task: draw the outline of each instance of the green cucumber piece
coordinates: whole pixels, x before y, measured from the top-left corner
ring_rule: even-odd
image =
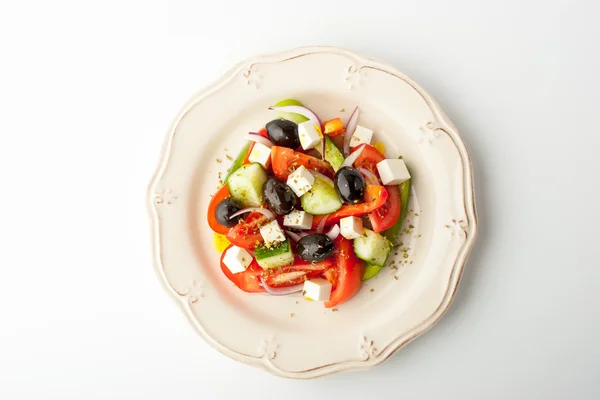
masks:
[[[354,240],[354,249],[357,257],[367,262],[367,263],[383,267],[391,251],[391,247],[389,241],[381,235],[369,229],[364,228],[362,236]]]
[[[308,121],[308,118],[296,113],[284,112],[279,112],[280,118],[288,120],[299,124],[303,122]],[[303,104],[297,100],[293,99],[285,99],[275,104],[276,107],[283,106],[303,106]]]
[[[243,165],[243,163],[248,153],[251,143],[250,141],[247,141],[242,148],[234,160],[232,165],[228,171],[228,173],[225,179],[225,183],[227,181],[230,175]]]
[[[316,177],[311,189],[300,198],[301,204],[305,212],[315,215],[324,215],[332,213],[338,210],[342,207],[342,203],[336,191],[332,181]]]
[[[399,217],[395,224],[391,227],[383,232],[383,235],[390,241],[392,245],[396,243],[400,234],[403,223],[405,219],[408,207],[408,202],[410,191],[411,183],[411,179],[409,179],[398,186],[398,190],[400,191],[401,201],[401,212]],[[401,159],[403,157],[398,157]]]
[[[325,135],[325,159],[333,168],[336,173],[342,164],[344,160],[343,154],[335,144],[329,137]]]
[[[279,267],[293,264],[294,260],[294,255],[289,240],[287,240],[269,248],[264,243],[255,248],[255,258],[258,264],[264,269],[278,268]]]
[[[365,268],[365,269],[362,280],[365,281],[370,279],[374,277],[380,272],[383,267],[378,265],[371,264],[367,264]]]
[[[243,165],[233,172],[227,179],[227,183],[231,197],[240,202],[245,207],[257,207],[263,205],[263,185],[269,179],[262,166],[258,163],[252,163]]]

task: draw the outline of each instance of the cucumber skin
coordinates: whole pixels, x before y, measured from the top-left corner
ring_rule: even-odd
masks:
[[[329,137],[325,135],[325,159],[333,168],[336,173],[342,164],[344,160],[343,154],[341,152],[335,144]]]
[[[299,114],[286,112],[280,112],[279,114],[280,118],[288,120],[293,122],[297,124],[308,121],[309,119]],[[303,104],[297,100],[293,99],[284,99],[275,104],[275,106],[303,106]]]
[[[264,269],[270,269],[292,264],[294,260],[294,255],[289,240],[287,240],[274,247],[267,247],[264,243],[255,248],[255,258],[258,264]],[[274,264],[273,264],[267,260],[272,259],[287,256],[285,259]]]
[[[366,257],[360,253],[363,253],[356,247],[361,245],[361,241],[366,240],[362,237],[353,240],[353,245],[356,256],[369,264],[373,264],[382,267],[384,266],[391,252],[391,246],[389,246],[389,241],[387,246],[384,245],[384,248],[378,251],[377,254],[387,248],[387,253],[384,260],[380,264],[375,262],[375,260],[371,257]],[[363,234],[369,242],[366,243],[370,245],[370,242],[377,240],[377,241],[381,240],[387,242],[387,239],[383,236],[368,229],[364,229]]]
[[[242,148],[234,160],[224,180],[226,183],[231,174],[241,167],[248,153],[251,143],[250,141],[247,141]]]
[[[256,207],[261,206],[264,202],[262,188],[264,184],[268,179],[268,175],[264,170],[261,164],[257,163],[252,163],[243,165],[231,174],[228,178],[226,182],[228,186],[231,197],[235,199],[241,203],[245,207],[253,206]],[[243,168],[248,168],[254,165],[258,166],[261,176],[262,182],[258,191],[259,203],[250,202],[245,198],[240,197],[236,192],[235,188],[232,188],[231,179],[236,172]]]
[[[334,187],[329,185],[329,183],[324,181],[319,178],[315,178],[315,181],[310,191],[303,195],[300,199],[303,210],[306,212],[313,215],[326,215],[335,212],[341,208],[343,204],[338,195]],[[319,194],[314,192],[315,188],[322,192],[327,190],[332,203],[334,200],[337,200],[337,208],[332,207],[325,210],[326,211],[321,210],[317,211],[315,209],[311,204],[312,201],[314,201],[320,197]],[[325,188],[325,187],[331,188],[329,190]]]
[[[367,264],[365,268],[365,271],[363,276],[362,281],[366,281],[374,277],[380,272],[383,267],[377,265],[371,264]]]

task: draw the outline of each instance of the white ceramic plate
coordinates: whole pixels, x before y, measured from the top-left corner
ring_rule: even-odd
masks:
[[[150,185],[148,201],[152,222],[155,264],[159,276],[198,332],[210,345],[231,358],[263,368],[277,375],[293,378],[312,378],[340,371],[362,369],[379,364],[400,348],[433,326],[443,315],[450,305],[475,238],[477,228],[471,164],[465,147],[457,131],[435,101],[414,82],[390,66],[337,48],[310,47],[254,58],[236,66],[217,82],[193,97],[176,119],[167,137],[158,169]],[[334,310],[326,310],[321,303],[304,301],[300,296],[272,297],[262,294],[246,294],[234,287],[220,271],[219,254],[214,248],[213,236],[205,217],[210,198],[217,188],[219,176],[231,163],[226,155],[235,157],[243,142],[242,136],[276,117],[267,107],[284,98],[297,98],[326,120],[338,116],[346,119],[357,104],[362,109],[359,123],[376,131],[374,140],[385,143],[388,157],[403,156],[412,171],[414,184],[401,248],[392,254],[397,269],[387,267],[375,278],[367,282],[353,299]]]

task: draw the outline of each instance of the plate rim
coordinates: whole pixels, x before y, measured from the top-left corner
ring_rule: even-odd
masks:
[[[159,162],[147,188],[146,203],[151,222],[151,238],[154,269],[164,289],[171,294],[171,298],[181,307],[190,322],[204,341],[223,354],[235,360],[251,365],[260,367],[275,375],[287,378],[306,379],[320,377],[343,371],[364,370],[380,364],[418,337],[425,333],[442,319],[452,304],[469,256],[473,248],[478,229],[478,218],[475,203],[475,194],[472,162],[463,140],[458,131],[433,97],[413,80],[389,64],[369,57],[364,57],[343,48],[330,46],[306,46],[283,51],[258,55],[239,62],[212,83],[197,91],[184,105],[170,124],[159,155]],[[434,312],[419,325],[407,332],[401,333],[377,356],[364,361],[342,361],[302,371],[287,371],[276,366],[267,358],[258,358],[237,352],[220,344],[209,335],[194,316],[189,305],[168,281],[160,257],[160,245],[159,220],[155,200],[155,190],[171,157],[171,145],[179,122],[195,104],[214,93],[227,84],[241,72],[248,70],[255,64],[282,62],[309,55],[321,53],[330,53],[344,56],[355,61],[362,67],[368,67],[393,76],[409,84],[423,99],[431,110],[436,124],[436,129],[443,131],[452,141],[458,151],[463,169],[462,176],[464,189],[463,200],[467,223],[463,230],[466,237],[453,265],[446,291],[441,302]]]

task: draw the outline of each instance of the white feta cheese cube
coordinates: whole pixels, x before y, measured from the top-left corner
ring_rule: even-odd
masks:
[[[315,179],[313,175],[303,166],[301,166],[298,168],[289,175],[286,183],[293,191],[299,197],[306,193],[311,189]]]
[[[233,273],[237,273],[245,271],[252,261],[253,257],[249,254],[247,250],[236,246],[232,246],[226,253],[223,258],[223,262],[228,269]]]
[[[377,164],[377,168],[381,179],[384,185],[398,185],[402,183],[411,178],[410,174],[403,160],[401,159],[385,159]]]
[[[273,220],[268,223],[260,227],[260,232],[268,248],[274,244],[285,241],[286,237],[283,231],[278,224],[277,220]]]
[[[329,300],[332,288],[331,283],[325,279],[321,278],[316,278],[305,281],[302,293],[305,298],[309,300],[318,301],[322,301],[324,302]]]
[[[305,122],[298,124],[298,133],[301,145],[304,150],[310,149],[316,146],[321,142],[323,137],[319,126],[310,121],[305,121]]]
[[[253,148],[249,156],[249,161],[253,163],[253,162],[260,163],[265,169],[269,167],[270,161],[271,149],[268,147],[260,143],[254,143]]]
[[[362,144],[370,144],[373,136],[373,131],[367,128],[357,125],[356,129],[350,140],[350,147],[354,147],[358,146]]]
[[[340,234],[347,239],[355,239],[361,236],[363,232],[363,223],[361,218],[352,216],[348,217],[340,219]]]
[[[299,229],[311,229],[313,219],[313,215],[307,213],[303,211],[298,210],[294,210],[288,214],[284,218],[284,226]]]

